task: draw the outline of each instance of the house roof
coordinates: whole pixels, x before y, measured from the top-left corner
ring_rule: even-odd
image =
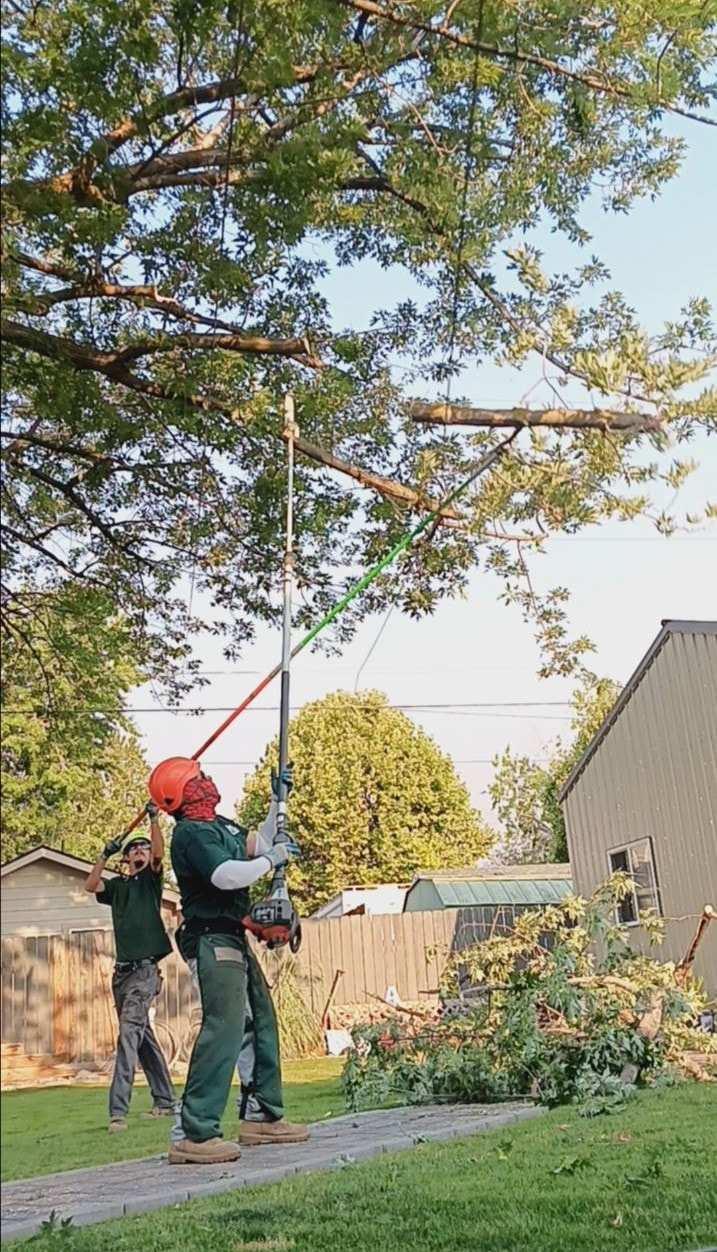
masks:
[[[39,860],[47,860],[62,867],[79,872],[86,876],[92,868],[93,863],[65,853],[44,845],[40,845],[30,851],[7,862],[0,869],[0,874],[2,878]],[[163,897],[179,906],[179,893],[171,887],[164,885],[163,890]],[[110,879],[118,876],[117,872],[107,869],[102,872]]]
[[[453,869],[437,871],[423,871],[416,874],[411,885],[420,879],[435,881],[439,880],[462,881],[505,880],[571,879],[571,866],[566,862],[558,863],[529,863],[512,865],[496,864],[480,865],[463,869]]]
[[[353,892],[368,893],[382,891],[386,889],[405,890],[410,884],[407,882],[384,882],[372,884],[351,884],[344,886],[334,893],[331,899],[335,900],[339,899],[342,895]]]
[[[544,863],[546,864],[492,865],[461,870],[452,870],[420,873],[416,875],[409,891],[423,883],[429,883],[435,892],[441,905],[446,908],[478,906],[526,905],[535,906],[557,903],[572,891],[571,867],[566,863]]]
[[[620,695],[569,775],[558,795],[558,801],[562,803],[582,773],[586,766],[632,696],[671,635],[676,634],[694,634],[717,635],[717,621],[690,621],[666,619],[661,622],[661,630],[627,682]]]

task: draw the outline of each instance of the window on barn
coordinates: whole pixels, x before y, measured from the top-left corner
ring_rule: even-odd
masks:
[[[624,872],[635,883],[635,889],[627,894],[616,906],[616,918],[621,925],[634,925],[639,923],[641,914],[648,910],[653,910],[659,914],[661,911],[653,858],[652,843],[650,839],[643,839],[609,851],[608,856],[610,872]]]

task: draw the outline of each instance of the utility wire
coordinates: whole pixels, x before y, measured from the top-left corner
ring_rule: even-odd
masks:
[[[565,715],[511,713],[480,711],[484,708],[492,710],[493,706],[392,705],[372,706],[353,706],[349,710],[374,713],[383,709],[429,714],[484,717],[518,720],[542,720],[571,721],[572,717]],[[185,708],[157,707],[133,707],[118,709],[88,708],[75,708],[72,713],[90,716],[114,716],[159,714],[197,716],[212,713],[233,712],[232,706],[216,706]],[[5,715],[24,716],[43,716],[43,710],[35,708],[11,708],[2,710]],[[269,707],[254,707],[251,712],[275,715],[277,709]],[[293,706],[290,712],[299,713],[303,706]],[[336,706],[332,711],[337,712]]]
[[[202,764],[206,768],[233,767],[256,767],[257,763],[256,759],[252,760],[220,761],[205,760]],[[453,764],[458,766],[473,765],[491,765],[494,763],[493,758],[475,758],[461,759],[451,757]],[[548,757],[530,757],[532,763],[548,763],[552,758]]]
[[[352,703],[348,705],[338,702],[331,707],[333,711],[344,708],[352,710],[374,711],[384,708],[403,711],[420,710],[530,708],[569,708],[573,706],[570,700],[558,701],[476,701],[468,702],[460,701],[422,702],[412,703],[388,702],[378,705],[374,703]],[[139,712],[148,711],[196,713],[201,712],[218,712],[225,711],[223,706],[198,706],[191,708],[183,708],[155,705],[147,709],[136,707],[117,709],[111,709],[100,707],[80,706],[73,711],[80,712]],[[252,712],[276,712],[273,706],[254,706]],[[3,712],[34,712],[34,709],[27,707],[12,709],[5,708]],[[304,705],[293,705],[291,710],[297,712]]]
[[[379,642],[393,612],[395,606],[391,605],[388,610],[380,627],[363,660],[356,673],[354,685],[354,692],[358,690],[360,676]]]

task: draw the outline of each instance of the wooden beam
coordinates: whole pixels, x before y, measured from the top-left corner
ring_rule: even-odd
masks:
[[[557,429],[591,429],[639,433],[663,429],[663,422],[658,418],[643,414],[601,409],[584,410],[572,409],[552,409],[536,410],[525,408],[488,409],[444,403],[431,403],[415,400],[410,403],[409,411],[411,418],[416,422],[457,426],[501,428],[543,427]]]

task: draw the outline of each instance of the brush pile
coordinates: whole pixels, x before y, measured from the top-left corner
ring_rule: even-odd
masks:
[[[560,905],[523,913],[511,931],[451,955],[445,966],[439,1008],[395,1012],[383,1022],[360,1026],[352,1031],[355,1047],[348,1055],[341,1080],[350,1109],[360,1109],[397,1096],[409,1102],[480,1102],[527,1097],[549,1106],[575,1100],[588,1115],[621,1107],[639,1085],[669,1083],[684,1077],[713,1082],[711,1071],[717,1066],[717,1035],[708,1032],[712,1019],[702,988],[689,974],[697,943],[679,965],[663,963],[628,946],[626,933],[614,921],[615,904],[634,886],[624,875],[614,875],[590,901],[568,896]],[[656,917],[642,916],[642,926],[651,946],[661,942],[662,922]],[[706,908],[697,934],[701,938],[715,914]]]

